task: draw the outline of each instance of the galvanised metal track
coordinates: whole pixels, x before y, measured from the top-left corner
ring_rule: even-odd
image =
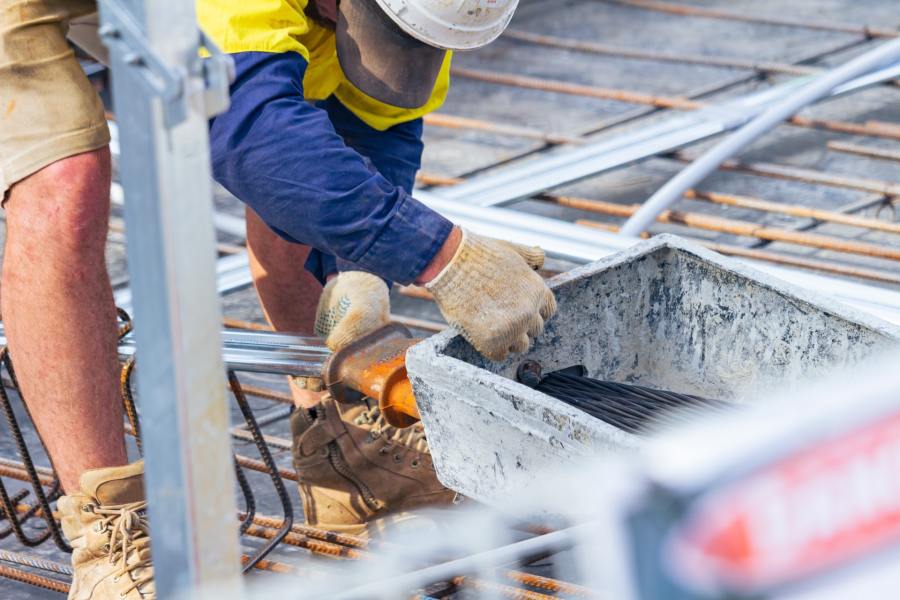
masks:
[[[224,329],[222,333],[223,345],[223,357],[228,370],[264,373],[306,376],[317,376],[321,374],[324,363],[331,354],[321,338],[309,337],[273,332]],[[135,343],[133,337],[127,336],[119,342],[119,357],[126,360],[135,354]],[[6,346],[7,342],[2,324],[0,324],[0,347]]]

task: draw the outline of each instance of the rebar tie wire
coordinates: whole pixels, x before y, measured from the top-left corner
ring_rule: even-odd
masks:
[[[125,414],[132,429],[134,439],[139,455],[143,457],[143,451],[141,431],[136,405],[132,389],[132,382],[135,369],[135,354],[127,359],[122,368],[120,374],[120,388]]]
[[[2,515],[0,515],[0,520],[9,520],[5,508],[7,504],[15,506],[23,502],[31,492],[26,489],[21,491],[11,498],[10,498],[3,482],[0,480],[0,503],[3,503]],[[20,523],[24,523],[40,509],[36,505],[29,510],[27,514],[22,515]],[[15,528],[12,524],[0,531],[0,539],[4,539],[14,532]]]
[[[59,480],[55,474],[49,493],[45,491],[17,420],[5,387],[0,384],[0,404],[10,431],[13,437],[20,458],[24,466],[42,516],[48,527],[48,531],[35,538],[28,537],[22,527],[23,520],[16,514],[15,505],[7,493],[4,486],[0,485],[0,504],[19,542],[28,547],[34,547],[52,537],[57,546],[65,552],[71,552],[71,548],[65,540],[57,522],[53,519],[50,502],[59,496],[61,488]],[[8,348],[5,346],[0,349],[0,364],[6,367],[10,380],[17,391],[27,414],[31,417],[17,380]]]
[[[21,462],[37,501],[24,512],[16,509],[32,492],[24,490],[11,497],[0,478],[0,518],[9,521],[9,525],[0,532],[0,540],[14,533],[19,542],[28,547],[38,546],[51,537],[62,551],[71,552],[53,515],[50,503],[60,497],[61,487],[55,472],[49,490],[45,492],[5,386],[0,385],[0,406],[16,445]],[[284,513],[281,528],[256,555],[243,559],[245,572],[253,568],[287,536],[293,524],[293,508],[276,465],[234,372],[229,374],[229,382],[251,435],[281,502]],[[124,410],[132,429],[139,454],[143,454],[139,415],[132,390],[132,384],[136,362],[133,355],[124,363],[120,377],[120,383]],[[256,510],[255,498],[236,455],[234,459],[238,483],[245,500],[245,516],[240,527],[242,534],[252,525]],[[0,366],[6,366],[11,387],[16,390],[29,417],[28,408],[17,380],[8,348],[3,346],[0,350]],[[22,525],[39,513],[48,525],[47,531],[35,537],[27,536]],[[119,340],[131,333],[133,326],[130,316],[123,309],[117,309],[119,321],[117,336]],[[17,577],[10,570],[10,577]]]
[[[261,457],[266,473],[270,478],[283,510],[283,518],[281,527],[255,555],[243,559],[243,573],[250,571],[278,545],[283,541],[290,532],[293,524],[293,506],[283,482],[281,475],[235,372],[228,371],[228,382],[246,424],[247,429]],[[120,379],[122,395],[126,415],[132,428],[138,449],[142,453],[139,418],[132,390],[132,382],[135,370],[137,352],[124,363]],[[256,510],[255,496],[238,458],[235,454],[234,463],[237,482],[243,496],[245,509],[238,529],[242,535],[253,525]],[[120,309],[120,317],[126,324],[120,328],[120,339],[131,332],[131,321],[126,312]]]
[[[293,522],[293,506],[273,458],[235,372],[228,370],[228,377],[229,385],[258,451],[267,469],[268,473],[282,506],[284,520],[281,527],[268,543],[259,550],[245,563],[244,568],[245,573],[254,567],[258,562],[264,558],[290,533]],[[247,517],[241,526],[245,531],[252,524],[253,514],[249,509],[249,504]]]

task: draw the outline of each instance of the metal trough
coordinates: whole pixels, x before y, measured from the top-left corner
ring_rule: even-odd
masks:
[[[583,363],[592,377],[741,402],[830,371],[836,366],[853,364],[898,342],[899,328],[761,273],[669,234],[552,279],[560,310],[528,352],[497,364],[484,360],[460,337],[448,331],[420,343],[408,351],[407,366],[441,482],[473,499],[496,505],[541,486],[540,471],[570,462],[573,457],[637,450],[642,440],[515,381],[516,366],[525,359],[537,360],[548,371]]]

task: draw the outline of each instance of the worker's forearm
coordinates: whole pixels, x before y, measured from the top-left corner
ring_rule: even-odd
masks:
[[[237,79],[232,88],[232,109],[212,121],[211,138],[214,174],[219,182],[251,207],[278,233],[289,240],[306,243],[389,279],[410,284],[425,270],[450,236],[452,224],[417,201],[376,171],[335,132],[326,112],[304,100],[301,84],[306,64],[298,54],[243,53],[236,55]]]

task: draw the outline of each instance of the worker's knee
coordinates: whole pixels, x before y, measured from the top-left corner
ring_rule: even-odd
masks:
[[[10,243],[38,244],[50,251],[54,248],[80,251],[102,250],[105,243],[109,214],[110,158],[108,148],[103,148],[54,162],[14,185],[10,191],[6,204]]]

